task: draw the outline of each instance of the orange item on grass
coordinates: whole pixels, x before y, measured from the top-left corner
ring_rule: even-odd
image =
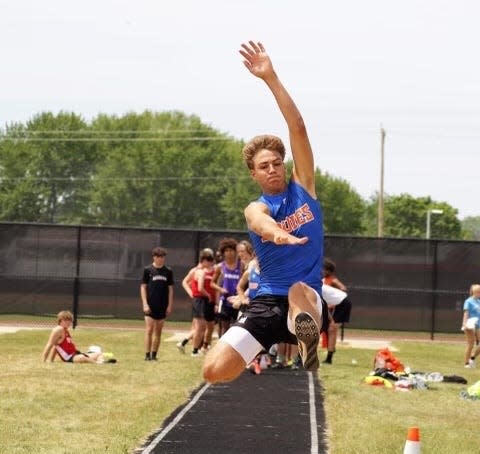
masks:
[[[387,347],[378,351],[375,356],[374,361],[374,370],[381,368],[387,369],[396,372],[404,372],[404,366],[398,358],[397,359]]]

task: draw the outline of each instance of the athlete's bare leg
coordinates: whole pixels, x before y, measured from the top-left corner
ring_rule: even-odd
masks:
[[[232,381],[240,375],[245,369],[246,363],[240,354],[229,344],[220,340],[208,353],[206,356],[203,367],[203,376],[206,381],[210,383],[215,383]]]
[[[290,287],[288,296],[289,304],[289,316],[290,320],[294,321],[296,316],[301,312],[307,312],[312,316],[320,329],[322,322],[322,317],[318,311],[317,302],[317,293],[308,285],[302,282],[297,282]]]
[[[317,350],[320,336],[320,329],[322,325],[322,315],[319,311],[317,304],[317,293],[309,286],[301,282],[297,282],[290,287],[288,296],[289,302],[289,325],[294,327],[296,337],[297,335],[299,352],[305,369],[315,371],[319,366],[318,354]]]

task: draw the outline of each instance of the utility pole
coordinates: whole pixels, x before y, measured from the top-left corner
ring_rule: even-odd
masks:
[[[385,138],[386,134],[385,129],[381,126],[380,133],[381,131],[381,148],[380,171],[380,186],[378,198],[378,227],[377,236],[381,239],[384,235],[384,152]]]

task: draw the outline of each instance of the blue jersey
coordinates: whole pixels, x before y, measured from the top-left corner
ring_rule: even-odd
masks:
[[[319,201],[311,197],[307,191],[297,183],[290,181],[285,192],[275,195],[269,195],[263,194],[258,200],[269,207],[270,215],[282,229],[297,237],[309,237],[308,242],[302,245],[277,245],[272,242],[264,240],[253,231],[248,231],[256,253],[260,269],[260,282],[257,295],[266,295],[287,296],[289,288],[292,284],[301,281],[314,288],[317,292],[321,293],[321,274],[323,263],[323,220],[321,208]]]
[[[464,303],[463,310],[468,312],[467,317],[470,318],[476,317],[480,319],[480,299],[479,299],[472,296],[467,299],[466,299]],[[479,325],[477,321],[477,329]]]
[[[252,266],[250,270],[249,269],[248,281],[249,285],[248,286],[248,297],[250,300],[254,299],[257,294],[258,288],[259,288],[260,278],[260,274],[257,270],[257,266]]]

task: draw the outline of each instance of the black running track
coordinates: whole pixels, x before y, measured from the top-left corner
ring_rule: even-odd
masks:
[[[144,446],[135,452],[144,454],[174,454],[259,453],[266,454],[295,453],[322,454],[328,452],[325,436],[325,417],[322,390],[316,373],[286,369],[267,369],[258,376],[246,371],[236,380],[228,384],[203,385],[193,392],[189,401],[166,419],[157,433],[151,435]]]

